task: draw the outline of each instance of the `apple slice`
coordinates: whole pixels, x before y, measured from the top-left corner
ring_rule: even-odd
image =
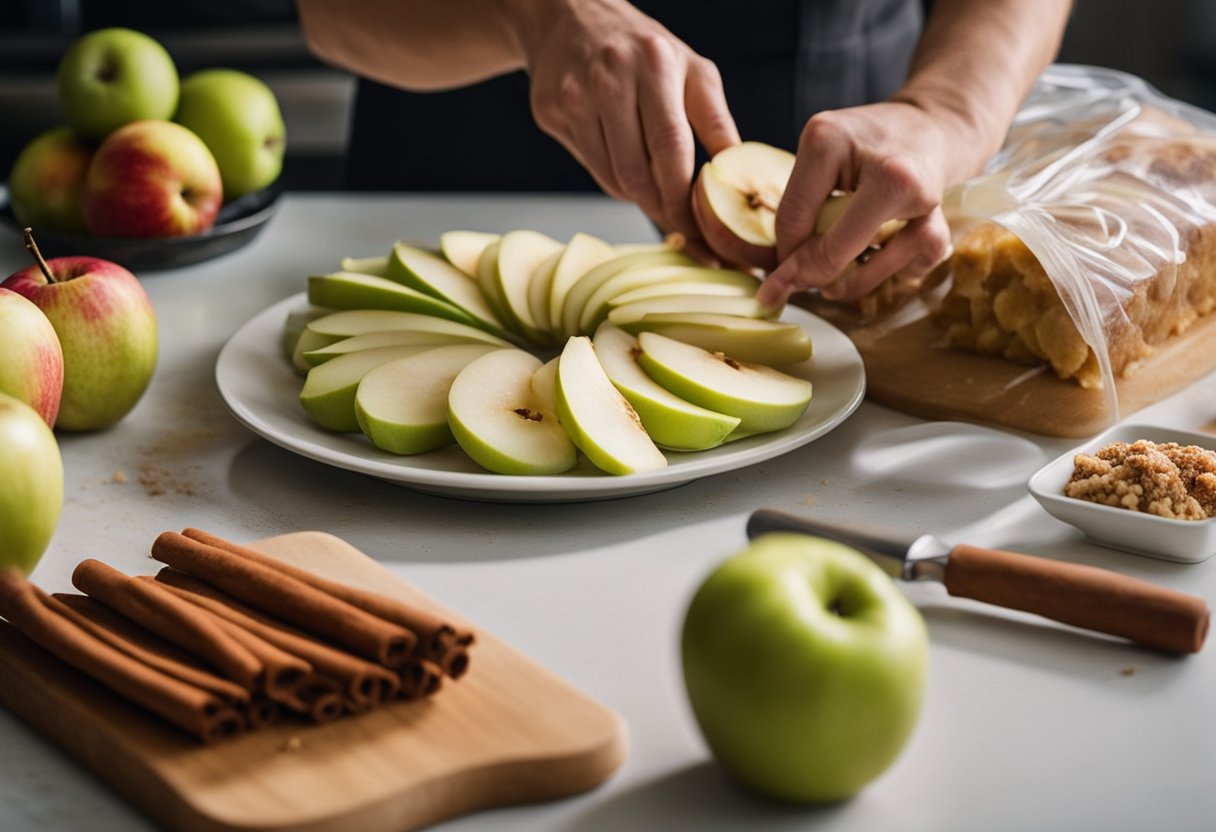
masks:
[[[658,251],[646,250],[616,256],[602,262],[584,274],[572,285],[560,304],[561,334],[568,336],[583,334],[579,327],[585,304],[601,286],[612,278],[629,270],[671,265],[696,266],[696,262],[682,252],[673,249],[665,248]]]
[[[553,333],[549,318],[550,293],[557,266],[564,252],[565,248],[556,250],[539,264],[528,285],[527,301],[532,318],[537,324],[538,329],[551,337]]]
[[[682,294],[746,297],[752,297],[756,291],[751,287],[695,280],[691,282],[668,282],[649,285],[620,294],[609,300],[609,307],[614,308],[638,301],[661,297],[677,296]]]
[[[722,150],[702,166],[694,186],[692,203],[694,215],[710,246],[719,254],[731,261],[771,270],[777,266],[775,226],[776,213],[794,165],[794,154],[759,142],[744,142]]]
[[[505,309],[504,320],[514,325],[515,331],[534,343],[546,341],[547,321],[544,331],[532,315],[528,300],[529,286],[541,263],[563,246],[560,242],[539,232],[527,230],[517,230],[505,233],[500,241],[493,275],[497,286],[497,295],[502,298]]]
[[[285,357],[292,358],[295,348],[310,322],[331,313],[330,309],[309,304],[303,307],[290,310],[285,319],[280,341],[281,352]]]
[[[533,390],[531,382],[542,362],[523,350],[501,350],[477,358],[460,371],[449,389],[447,418],[451,433],[464,451],[478,464],[494,473],[520,475],[553,475],[569,470],[577,463],[577,450],[557,418],[553,400],[543,401]]]
[[[388,264],[387,278],[438,298],[464,310],[479,322],[486,330],[502,333],[502,323],[480,292],[476,283],[464,273],[441,258],[423,250],[399,241],[394,246]]]
[[[541,402],[552,402],[556,412],[556,383],[557,367],[560,355],[549,360],[536,370],[531,380],[531,388]]]
[[[313,275],[308,278],[308,298],[311,303],[336,309],[376,309],[411,312],[437,317],[484,328],[485,324],[462,309],[438,298],[385,278],[349,272],[338,272],[325,275]]]
[[[360,380],[376,366],[395,359],[409,356],[435,348],[423,345],[408,345],[365,350],[339,357],[310,369],[299,396],[300,403],[306,413],[319,425],[332,431],[351,432],[359,430],[355,412],[355,395]]]
[[[686,313],[673,312],[647,314],[639,320],[621,326],[631,333],[652,332],[714,352],[720,352],[742,361],[772,365],[796,363],[810,358],[813,350],[811,339],[801,327],[793,323],[740,317],[733,315],[709,313]]]
[[[595,351],[608,377],[634,408],[649,436],[658,446],[681,451],[700,451],[720,445],[740,423],[739,418],[707,410],[678,397],[651,379],[636,361],[639,350],[635,337],[606,322],[598,328],[594,338]]]
[[[340,271],[351,272],[381,277],[386,277],[387,273],[389,260],[389,256],[370,256],[361,258],[345,257],[340,262]]]
[[[558,360],[556,378],[556,408],[560,422],[574,442],[595,466],[608,473],[621,475],[663,469],[667,464],[667,460],[644,429],[637,413],[609,379],[597,357],[591,340],[583,335],[568,339]]]
[[[430,332],[423,330],[384,330],[350,337],[319,348],[303,352],[302,357],[309,366],[316,366],[343,355],[368,349],[396,346],[440,346],[467,343],[478,343],[487,344],[485,340],[452,333]],[[504,348],[513,346],[508,342],[499,340],[496,345]]]
[[[808,407],[812,394],[812,383],[766,366],[747,363],[718,352],[711,352],[653,332],[643,332],[638,336],[639,364],[658,383],[679,397],[710,410],[738,417],[740,430],[754,433],[780,430],[796,423]]]
[[[596,237],[577,232],[570,240],[560,256],[550,281],[547,311],[550,331],[556,333],[562,331],[562,309],[564,301],[572,286],[585,274],[600,264],[621,253],[617,248]],[[662,245],[651,245],[650,252],[655,253],[663,250]]]
[[[479,259],[487,247],[500,239],[500,234],[467,230],[451,230],[441,234],[439,240],[440,251],[449,263],[470,277],[476,278]]]
[[[358,427],[376,448],[398,454],[419,454],[455,442],[447,421],[447,401],[449,389],[457,375],[472,361],[498,348],[490,345],[464,344],[438,347],[382,363],[366,373],[359,382],[354,400],[354,411]],[[317,367],[323,369],[341,359]],[[350,357],[364,354],[352,353]]]
[[[620,294],[646,286],[661,283],[690,282],[700,280],[722,282],[750,288],[754,291],[759,285],[758,279],[751,275],[736,270],[681,266],[660,266],[648,268],[629,269],[610,278],[591,294],[584,304],[579,321],[579,329],[583,332],[593,332],[608,314],[611,299]]]
[[[771,318],[775,312],[762,306],[753,297],[683,294],[645,299],[613,308],[607,316],[607,320],[618,327],[625,327],[640,321],[649,314],[675,313],[710,313],[757,319]]]

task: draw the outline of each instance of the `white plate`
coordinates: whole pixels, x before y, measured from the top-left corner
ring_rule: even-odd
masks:
[[[516,502],[571,502],[637,495],[673,487],[699,478],[752,465],[779,456],[823,436],[846,419],[858,407],[864,395],[865,379],[862,360],[847,336],[828,323],[800,309],[788,308],[782,318],[800,323],[812,338],[815,356],[793,371],[814,382],[813,400],[801,420],[786,430],[739,440],[711,450],[693,453],[668,453],[669,465],[665,469],[625,476],[606,475],[593,468],[584,458],[575,470],[556,476],[506,476],[485,472],[455,446],[416,456],[397,456],[375,448],[360,435],[329,432],[315,425],[304,413],[297,401],[302,382],[280,350],[281,335],[288,312],[307,304],[303,292],[262,311],[235,333],[219,354],[215,378],[224,401],[236,418],[257,434],[297,454],[344,469],[363,473],[425,492],[481,500]]]
[[[1216,518],[1201,520],[1178,520],[1101,504],[1065,496],[1063,491],[1074,469],[1074,456],[1079,453],[1091,454],[1114,441],[1130,442],[1142,439],[1157,443],[1176,442],[1183,445],[1195,445],[1209,450],[1216,449],[1216,437],[1169,428],[1139,424],[1129,424],[1114,427],[1083,445],[1067,452],[1046,465],[1029,479],[1028,489],[1044,508],[1055,517],[1076,527],[1096,543],[1125,551],[1171,561],[1191,563],[1203,561],[1216,552]]]

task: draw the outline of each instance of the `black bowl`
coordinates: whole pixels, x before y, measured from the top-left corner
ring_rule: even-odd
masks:
[[[103,237],[33,229],[39,249],[46,258],[74,255],[87,255],[113,261],[133,271],[143,272],[179,268],[212,259],[236,250],[250,243],[261,231],[275,213],[283,188],[277,182],[264,189],[240,197],[222,206],[212,228],[199,234],[176,237],[146,238],[125,238]],[[0,225],[16,231],[18,244],[24,247],[22,236],[23,227],[13,216],[7,187],[0,184]]]

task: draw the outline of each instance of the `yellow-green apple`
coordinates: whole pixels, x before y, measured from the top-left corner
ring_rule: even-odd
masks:
[[[50,129],[36,137],[25,146],[16,158],[8,179],[10,202],[14,217],[20,224],[44,230],[81,234],[85,232],[82,198],[86,173],[95,148],[67,127]]]
[[[302,410],[320,426],[333,431],[346,432],[358,431],[359,427],[355,412],[355,398],[359,383],[372,369],[386,362],[432,349],[432,345],[400,345],[358,351],[335,358],[309,369],[299,397]]]
[[[708,280],[748,287],[754,291],[759,285],[757,278],[743,272],[727,269],[714,269],[676,265],[636,269],[629,269],[612,277],[599,286],[584,302],[578,325],[581,332],[593,332],[606,317],[611,307],[611,300],[621,294],[649,285],[664,283],[696,282]]]
[[[560,311],[562,333],[566,336],[584,334],[580,327],[584,307],[600,287],[616,276],[628,271],[670,265],[696,266],[697,262],[681,251],[664,247],[657,249],[647,249],[618,255],[604,261],[589,270],[570,286],[564,296],[554,298]]]
[[[64,360],[58,336],[49,320],[39,308],[25,297],[0,286],[0,392],[14,397],[33,408],[46,422],[48,426],[53,426],[59,408],[63,386]]]
[[[309,276],[308,281],[308,299],[310,303],[340,310],[360,310],[369,309],[418,313],[484,328],[486,324],[462,309],[448,302],[386,278],[351,272],[336,272],[330,274]]]
[[[57,83],[61,107],[70,124],[83,136],[99,140],[126,123],[145,119],[166,120],[171,118],[178,104],[179,80],[175,65],[170,55],[157,41],[145,34],[124,28],[107,28],[88,33],[75,41],[61,59],[57,72]]]
[[[476,283],[460,270],[443,259],[424,250],[403,242],[397,242],[394,246],[387,265],[385,277],[419,291],[433,296],[460,308],[479,321],[481,326],[490,331],[503,332],[501,321],[480,292]]]
[[[91,257],[63,257],[45,261],[37,251],[27,230],[27,243],[34,252],[37,263],[15,273],[0,284],[32,301],[44,314],[56,331],[62,348],[64,367],[63,391],[55,427],[70,430],[92,430],[109,426],[125,416],[137,403],[151,380],[157,362],[158,342],[156,317],[150,299],[135,275],[113,262]]]
[[[585,336],[575,336],[568,339],[558,359],[555,389],[555,402],[559,420],[574,443],[595,466],[608,473],[621,475],[658,470],[667,466],[667,460],[647,433],[634,409],[612,383],[598,359],[591,339]]]
[[[552,338],[554,334],[550,321],[549,310],[551,288],[555,277],[558,265],[568,245],[567,246],[556,249],[538,265],[528,284],[527,299],[530,315],[546,338]]]
[[[744,362],[719,352],[712,352],[650,331],[638,334],[639,364],[659,384],[681,398],[707,409],[740,418],[740,430],[753,433],[779,430],[795,423],[808,407],[812,394],[812,382],[765,366]]]
[[[658,312],[647,314],[637,320],[620,325],[630,333],[653,332],[714,352],[724,353],[737,360],[769,365],[797,363],[810,358],[813,348],[812,341],[803,328],[795,323],[744,317],[731,314],[680,312]]]
[[[63,497],[63,467],[57,443],[51,429],[37,412],[12,396],[0,392],[0,568],[14,567],[28,575],[40,559],[51,539],[59,519]]]
[[[564,299],[575,282],[590,270],[616,255],[615,247],[598,238],[584,233],[576,233],[571,238],[558,257],[548,288],[549,296],[545,304],[548,317],[548,331],[559,334],[562,330],[562,306]]]
[[[511,343],[497,339],[492,342],[493,336],[477,330],[483,337],[473,337],[463,334],[429,331],[420,329],[408,330],[385,330],[353,336],[316,349],[303,351],[301,357],[309,367],[321,364],[343,355],[368,349],[376,349],[384,347],[417,345],[430,346],[439,346],[466,343],[492,343],[501,347],[511,347]]]
[[[609,300],[609,307],[614,308],[639,301],[684,294],[747,297],[752,297],[755,293],[755,287],[716,283],[711,281],[694,280],[690,282],[664,282],[645,286],[617,295]]]
[[[495,474],[546,475],[558,474],[573,468],[577,461],[577,450],[557,419],[554,400],[543,401],[531,385],[532,378],[542,365],[540,360],[525,351],[515,349],[497,351],[479,357],[463,368],[455,378],[448,393],[448,422],[452,433],[461,448],[478,464]]]
[[[285,149],[285,128],[278,102],[272,90],[260,79],[239,70],[218,68],[198,71],[182,80],[178,105],[173,119],[199,136],[215,157],[222,177],[224,200],[230,200],[268,186],[276,180],[281,172]]]
[[[220,174],[214,158],[201,139],[185,127],[168,121],[143,120],[127,124],[111,133],[99,147],[88,169],[83,196],[83,204],[86,226],[93,235],[116,237],[162,237],[194,234],[212,228],[223,198]]]
[[[340,262],[340,271],[351,272],[383,277],[387,274],[389,257],[385,255],[378,256],[356,257],[344,257]]]
[[[541,329],[541,323],[533,318],[528,301],[529,286],[540,264],[551,255],[562,248],[561,243],[545,234],[529,230],[516,230],[505,233],[497,244],[497,255],[492,267],[479,275],[479,284],[485,279],[494,281],[494,295],[503,302],[502,319],[511,329],[531,342],[540,343],[547,341],[548,322]]]
[[[714,252],[729,262],[771,270],[777,265],[775,225],[776,213],[794,165],[794,153],[759,142],[743,142],[720,151],[702,166],[693,187],[692,206],[695,219],[707,242]]]
[[[451,230],[441,234],[439,239],[440,251],[449,263],[470,277],[476,278],[480,257],[487,247],[500,239],[500,235],[495,233],[466,230]]]
[[[795,534],[768,534],[719,565],[700,585],[686,611],[680,643],[685,687],[697,723],[716,760],[738,780],[762,792],[785,800],[817,803],[847,799],[884,772],[902,751],[919,718],[927,676],[928,639],[922,617],[883,571],[855,549],[828,540]]]
[[[536,370],[530,382],[531,389],[541,402],[551,402],[555,413],[556,411],[556,389],[557,367],[561,355],[553,357]]]
[[[358,426],[375,447],[397,454],[420,454],[455,442],[447,418],[449,390],[458,374],[474,360],[500,348],[482,344],[464,344],[430,348],[422,353],[389,361],[371,370],[359,382],[355,398],[355,410]]]
[[[614,307],[607,316],[607,321],[617,326],[625,327],[651,314],[672,313],[711,313],[750,318],[766,318],[775,314],[774,310],[762,306],[751,296],[708,295],[690,294],[673,294],[645,299]]]
[[[635,337],[608,323],[604,323],[598,328],[593,341],[596,353],[609,379],[633,407],[647,433],[658,446],[681,451],[703,450],[721,445],[739,424],[739,418],[711,411],[683,400],[655,382],[636,362],[639,351]]]

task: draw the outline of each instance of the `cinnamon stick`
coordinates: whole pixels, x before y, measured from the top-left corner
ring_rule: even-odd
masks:
[[[382,619],[393,622],[414,632],[418,638],[417,656],[436,662],[451,678],[457,678],[467,670],[468,664],[467,648],[476,640],[473,632],[466,629],[458,629],[440,617],[412,605],[405,604],[390,598],[323,578],[308,571],[291,565],[197,528],[185,528],[181,535],[196,541],[231,553],[247,560],[275,570],[329,594]]]
[[[93,678],[119,695],[159,716],[207,742],[213,742],[239,734],[244,728],[244,721],[239,713],[216,695],[148,666],[92,635],[56,611],[48,596],[29,582],[15,569],[0,570],[0,614],[20,632],[68,664]]]
[[[399,668],[413,651],[417,639],[411,631],[371,614],[281,571],[237,555],[224,549],[171,532],[163,532],[152,545],[152,555],[155,559],[195,576],[254,608],[364,657],[373,659],[390,668]]]
[[[401,671],[401,697],[407,699],[414,699],[432,696],[440,689],[444,675],[443,670],[437,664],[426,659],[416,659],[408,663]]]
[[[258,730],[275,722],[279,713],[278,704],[263,696],[254,696],[242,710],[248,730],[253,731]]]
[[[319,673],[341,682],[344,695],[358,709],[372,707],[395,696],[401,684],[398,676],[379,665],[321,642],[248,607],[204,582],[172,567],[164,567],[154,579],[187,600],[227,619],[285,650],[304,659]]]

